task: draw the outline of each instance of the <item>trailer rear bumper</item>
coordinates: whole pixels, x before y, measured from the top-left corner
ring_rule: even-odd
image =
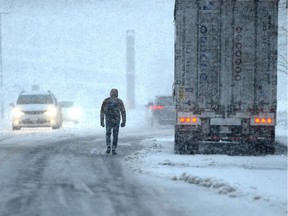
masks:
[[[213,146],[213,144],[218,146],[224,144],[227,146],[232,145],[237,143],[242,152],[246,154],[257,154],[261,153],[266,154],[274,154],[275,150],[275,127],[271,126],[270,127],[264,126],[251,126],[249,129],[248,134],[243,134],[242,126],[229,126],[233,132],[229,133],[220,133],[219,128],[219,126],[211,126],[209,132],[210,133],[205,133],[201,130],[201,126],[181,125],[175,125],[175,135],[174,152],[177,154],[190,154],[201,153],[199,146],[201,150],[201,145],[209,143]]]
[[[275,126],[255,126],[247,124],[247,120],[245,125],[245,122],[240,125],[175,125],[175,133],[185,133],[185,136],[191,136],[197,134],[200,140],[229,140],[234,141],[249,140],[253,141],[260,140],[275,140]]]

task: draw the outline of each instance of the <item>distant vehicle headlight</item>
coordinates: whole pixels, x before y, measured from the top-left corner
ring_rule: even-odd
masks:
[[[56,116],[57,114],[57,109],[54,107],[49,107],[47,111],[46,110],[45,115],[48,115],[50,117]]]
[[[18,108],[14,108],[12,111],[12,113],[13,117],[17,117],[18,118],[22,116],[23,114],[24,116],[24,112],[23,112]]]
[[[69,110],[69,114],[70,118],[75,119],[79,119],[80,118],[82,114],[80,109],[76,107],[74,107]]]

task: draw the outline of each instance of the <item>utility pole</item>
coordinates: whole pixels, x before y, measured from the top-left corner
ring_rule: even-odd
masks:
[[[4,117],[4,109],[3,92],[3,71],[2,54],[2,13],[0,13],[0,87],[1,103],[1,118],[3,121]]]
[[[2,91],[3,83],[3,71],[2,56],[2,14],[4,13],[0,13],[0,87]]]
[[[0,13],[0,88],[1,104],[1,118],[3,121],[4,117],[4,103],[3,99],[4,97],[3,93],[4,95],[3,82],[3,69],[2,52],[2,16],[3,14],[7,14],[9,13],[1,12]]]
[[[127,56],[127,99],[129,104],[129,108],[132,109],[136,108],[135,107],[135,31],[133,30],[127,30],[126,35]]]

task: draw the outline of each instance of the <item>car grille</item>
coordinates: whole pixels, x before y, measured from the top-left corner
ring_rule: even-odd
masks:
[[[45,113],[47,111],[23,111],[25,114],[30,115],[40,115]]]
[[[47,119],[25,119],[21,122],[24,124],[42,124],[49,123]]]

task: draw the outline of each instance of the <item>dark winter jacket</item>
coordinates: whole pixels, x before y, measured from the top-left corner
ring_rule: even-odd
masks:
[[[100,116],[101,124],[102,126],[104,123],[104,117],[105,115],[106,124],[120,124],[120,121],[122,116],[122,125],[123,123],[125,126],[126,121],[126,114],[125,107],[122,100],[119,98],[118,97],[118,90],[116,89],[112,89],[110,93],[110,97],[106,98],[103,102],[101,108]],[[121,114],[121,118],[120,115],[120,113]]]

